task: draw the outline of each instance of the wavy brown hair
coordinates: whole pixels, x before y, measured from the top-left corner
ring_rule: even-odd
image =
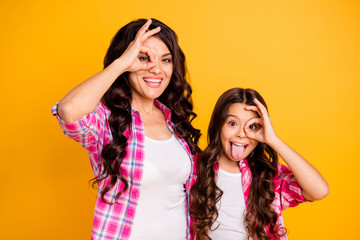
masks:
[[[213,230],[213,225],[218,216],[218,212],[216,204],[221,198],[223,193],[221,189],[216,185],[216,179],[215,166],[220,156],[223,152],[220,138],[221,130],[228,116],[228,110],[231,105],[235,103],[242,103],[247,105],[256,106],[253,99],[257,99],[267,108],[266,103],[259,93],[252,89],[235,88],[227,91],[221,95],[216,104],[210,122],[208,130],[208,146],[199,157],[196,167],[197,174],[197,178],[191,190],[191,199],[190,212],[195,221],[193,227],[196,232],[197,239],[211,239],[208,234],[209,229]],[[264,229],[269,225],[270,229],[270,233],[274,236],[283,236],[286,232],[284,228],[280,230],[276,223],[278,219],[276,212],[270,205],[273,201],[275,196],[273,179],[277,172],[278,158],[277,154],[271,147],[264,143],[259,142],[254,150],[247,157],[249,166],[252,174],[252,178],[244,223],[248,236],[255,240],[260,239],[271,239]]]
[[[128,78],[129,72],[126,72],[118,77],[102,98],[104,105],[111,110],[111,114],[109,118],[109,124],[113,138],[113,141],[106,145],[101,152],[102,164],[103,168],[101,174],[93,179],[93,185],[97,184],[106,179],[110,180],[108,184],[101,190],[101,197],[103,201],[112,204],[104,198],[105,194],[113,188],[119,180],[125,185],[115,196],[115,203],[127,189],[129,185],[130,176],[121,168],[121,164],[126,155],[127,138],[124,134],[125,130],[131,130],[132,117],[131,112],[131,104],[132,94]],[[153,18],[152,23],[149,27],[149,31],[157,27],[161,27],[161,31],[154,35],[163,41],[172,55],[173,67],[173,72],[168,86],[158,100],[164,104],[172,111],[172,115],[171,119],[175,126],[174,131],[177,137],[185,139],[190,148],[192,155],[201,152],[197,145],[201,134],[199,130],[194,128],[191,123],[193,119],[197,116],[193,111],[193,107],[191,98],[192,90],[186,79],[187,71],[185,61],[185,56],[178,44],[177,36],[175,32],[163,23]],[[139,19],[129,23],[120,29],[113,38],[105,56],[104,63],[104,68],[111,64],[115,60],[120,57],[134,39],[139,29],[146,23],[147,19]]]

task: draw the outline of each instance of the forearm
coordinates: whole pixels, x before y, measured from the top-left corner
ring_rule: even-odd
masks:
[[[74,122],[78,120],[87,114],[93,111],[102,97],[105,93],[110,87],[117,78],[120,75],[125,71],[125,67],[121,59],[114,60],[114,62],[104,69],[83,82],[74,88],[59,102],[58,109],[58,113],[61,118],[66,122],[70,123]]]
[[[314,166],[313,166],[305,159],[298,153],[280,139],[277,138],[269,144],[280,156],[285,162],[294,174],[295,178],[302,189],[303,194],[306,199],[314,201],[315,200],[319,200],[327,196],[329,192],[329,187],[326,181],[323,177]]]

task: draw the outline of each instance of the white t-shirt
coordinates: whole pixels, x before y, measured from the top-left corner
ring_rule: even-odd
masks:
[[[174,135],[170,139],[163,141],[154,140],[145,136],[145,152],[143,174],[140,190],[140,194],[130,237],[130,239],[159,240],[159,239],[176,240],[186,239],[187,225],[187,205],[186,194],[184,185],[189,177],[191,169],[191,164],[190,159],[186,151],[180,144]]]
[[[247,239],[247,236],[244,224],[245,214],[246,209],[243,191],[242,186],[242,173],[230,173],[223,170],[219,168],[217,181],[217,185],[223,192],[221,200],[217,203],[217,207],[219,216],[213,225],[212,229],[214,229],[218,226],[216,230],[213,231],[209,230],[208,235],[214,240],[243,240]]]

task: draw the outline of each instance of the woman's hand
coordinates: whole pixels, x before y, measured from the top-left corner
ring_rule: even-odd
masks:
[[[101,71],[87,79],[87,80],[81,83],[74,88],[59,102],[58,111],[59,116],[66,122],[71,123],[78,120],[95,109],[101,98],[120,75],[125,72],[130,71],[130,72],[149,69],[155,65],[152,52],[147,48],[143,47],[143,43],[150,37],[160,31],[160,27],[147,31],[151,23],[151,19],[149,19],[138,31],[134,40],[129,45],[122,55]],[[147,59],[141,61],[139,57]]]
[[[153,54],[150,49],[143,46],[143,44],[147,39],[160,31],[160,27],[147,31],[152,22],[150,18],[139,30],[136,35],[135,38],[129,45],[125,51],[120,57],[121,61],[123,61],[126,67],[126,71],[133,72],[140,70],[145,70],[149,69],[154,66],[154,59]],[[139,55],[144,58],[147,58],[146,61],[142,61],[139,59]]]
[[[256,99],[254,99],[254,101],[257,106],[247,106],[246,105],[245,110],[257,112],[259,116],[259,118],[255,118],[251,119],[245,124],[244,129],[246,136],[255,140],[265,143],[269,145],[272,142],[278,138],[274,130],[268,113],[265,107]]]

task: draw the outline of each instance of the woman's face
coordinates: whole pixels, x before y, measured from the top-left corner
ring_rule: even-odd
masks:
[[[257,113],[253,111],[245,110],[246,105],[241,103],[234,103],[229,107],[228,112],[228,116],[221,130],[220,136],[223,152],[219,160],[225,163],[237,162],[245,158],[254,150],[258,143],[258,141],[247,137],[245,133],[244,128],[247,122],[251,119],[259,117]],[[259,126],[254,126],[250,125],[249,128],[254,129]]]
[[[132,97],[133,101],[153,100],[159,97],[164,91],[168,85],[170,81],[172,75],[173,69],[173,65],[172,56],[169,50],[163,41],[157,37],[154,36],[147,39],[143,44],[143,46],[149,49],[153,54],[155,66],[147,70],[141,70],[129,73],[130,86],[132,90]],[[149,57],[145,53],[140,53],[138,57],[140,61],[149,61]]]

